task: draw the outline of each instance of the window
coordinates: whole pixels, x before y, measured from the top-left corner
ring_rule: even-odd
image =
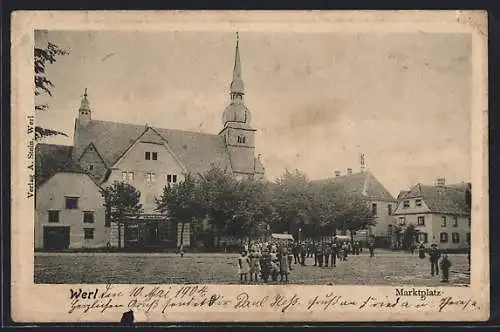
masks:
[[[155,181],[155,173],[146,173],[146,182],[149,183],[154,183]]]
[[[425,224],[425,216],[418,216],[417,219],[417,225],[422,226],[426,225]]]
[[[403,208],[409,208],[410,206],[410,201],[408,200],[404,200],[403,203]]]
[[[88,166],[88,170],[91,171],[95,170],[94,169],[94,165],[93,164],[89,164]]]
[[[175,175],[168,174],[167,177],[167,183],[176,183],[177,181],[177,175],[173,174]]]
[[[406,218],[404,217],[399,217],[399,225],[405,225],[406,223]]]
[[[246,140],[246,137],[241,135],[237,137],[237,142],[240,143],[245,144]]]
[[[468,226],[471,227],[471,217],[468,217]]]
[[[417,207],[421,207],[422,205],[422,200],[420,199],[416,199],[415,204]]]
[[[419,242],[423,243],[427,243],[428,241],[428,235],[427,233],[419,232],[418,235]]]
[[[94,239],[94,228],[84,228],[84,239]]]
[[[130,182],[134,180],[134,172],[122,172],[122,181],[125,182],[129,181]]]
[[[49,210],[48,213],[48,222],[51,223],[58,223],[59,221],[59,211],[57,210]]]
[[[453,221],[452,226],[454,227],[458,227],[458,218],[457,216],[453,216]]]
[[[150,160],[151,158],[151,153],[149,152],[145,152],[145,160]]]
[[[83,214],[83,222],[86,223],[94,223],[94,212],[92,211],[84,211]]]
[[[374,203],[372,205],[372,213],[375,217],[377,214],[377,205],[378,204]]]
[[[152,160],[157,160],[157,152],[152,152]]]
[[[459,233],[455,232],[453,232],[452,235],[452,242],[455,243],[459,243],[460,241],[460,237]]]
[[[392,215],[392,205],[390,204],[387,206],[388,210],[388,214],[389,216]]]
[[[441,219],[441,227],[446,227],[447,224],[446,220],[446,216],[442,216]]]
[[[471,233],[469,232],[467,233],[466,234],[466,240],[469,245],[471,244]]]
[[[443,232],[441,233],[440,234],[440,242],[443,243],[447,243],[448,241],[448,233]]]
[[[93,152],[94,151],[94,147],[93,146],[89,146],[88,149],[88,151]]]
[[[68,209],[78,209],[78,197],[65,197],[65,208]]]

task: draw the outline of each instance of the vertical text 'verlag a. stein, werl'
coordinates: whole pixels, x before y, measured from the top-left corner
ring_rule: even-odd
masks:
[[[34,139],[34,115],[30,115],[26,117],[28,122],[27,125],[27,134],[29,138],[27,149],[27,167],[29,171],[29,177],[27,185],[27,193],[26,195],[28,199],[34,196],[35,185],[34,182],[34,148],[35,144]]]

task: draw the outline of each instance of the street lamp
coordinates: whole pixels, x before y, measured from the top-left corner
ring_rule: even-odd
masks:
[[[300,244],[301,240],[301,233],[302,229],[300,227],[298,230],[298,241]]]

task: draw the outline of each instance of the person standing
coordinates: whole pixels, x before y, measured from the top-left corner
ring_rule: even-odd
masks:
[[[298,264],[300,261],[299,256],[299,252],[300,250],[299,243],[297,242],[293,244],[292,251],[294,260],[294,264]]]
[[[442,277],[441,282],[449,283],[449,270],[451,266],[451,262],[449,260],[447,255],[443,255],[443,257],[441,260],[440,265],[442,273]]]
[[[289,266],[288,256],[285,252],[284,254],[280,255],[279,259],[279,263],[280,271],[279,270],[280,276],[280,281],[283,282],[283,281],[288,282]]]
[[[424,259],[425,257],[425,247],[423,243],[421,244],[420,245],[418,250],[419,256],[420,259]]]
[[[257,282],[258,280],[258,276],[260,272],[260,255],[256,250],[252,250],[249,256],[250,262],[250,281],[254,281]]]
[[[434,276],[434,274],[439,275],[439,272],[438,261],[441,255],[440,251],[435,243],[433,243],[429,251],[429,258],[431,265],[431,276]]]
[[[247,281],[247,277],[249,272],[250,272],[250,261],[246,251],[244,250],[243,250],[240,257],[238,259],[239,270],[240,278],[240,282],[242,283]]]
[[[312,248],[314,259],[314,265],[312,266],[318,266],[319,259],[318,258],[318,254],[319,250],[318,243],[314,243]]]
[[[331,256],[331,262],[330,266],[332,267],[336,267],[336,259],[338,254],[338,250],[336,241],[333,241],[331,245],[331,253],[330,258]]]
[[[328,267],[331,253],[331,243],[329,242],[325,244],[324,255],[324,263],[325,267]]]
[[[300,246],[299,250],[300,252],[300,264],[303,266],[305,266],[306,251],[307,251],[306,244],[302,243]]]

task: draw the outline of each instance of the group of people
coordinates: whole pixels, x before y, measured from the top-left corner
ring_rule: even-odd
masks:
[[[314,266],[321,267],[335,267],[338,261],[346,261],[349,254],[358,255],[362,252],[362,248],[359,242],[341,241],[335,238],[331,241],[313,242],[312,241],[292,243],[288,241],[262,242],[252,242],[245,245],[238,259],[238,268],[241,282],[275,281],[288,282],[288,277],[291,270],[293,270],[292,264],[306,265],[306,258],[314,258]],[[374,257],[374,245],[369,242],[370,257]]]
[[[436,244],[432,244],[428,251],[431,268],[431,276],[439,276],[439,270],[441,267],[441,282],[448,283],[449,281],[449,271],[452,264],[451,263],[447,255],[445,254],[441,257],[441,252]],[[423,243],[418,248],[419,258],[424,259],[426,256],[426,249]]]

